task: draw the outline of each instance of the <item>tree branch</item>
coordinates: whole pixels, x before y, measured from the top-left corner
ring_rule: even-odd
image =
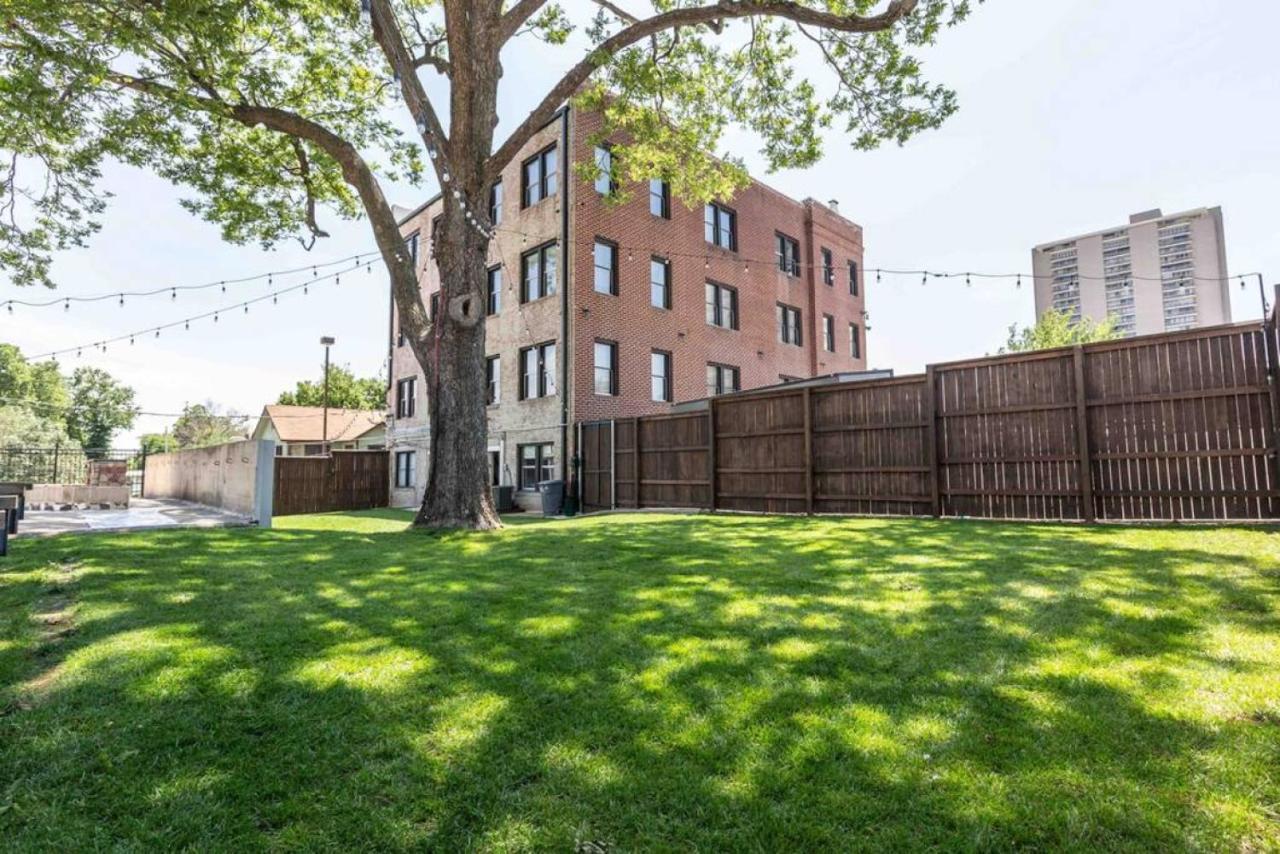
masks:
[[[489,159],[486,171],[493,177],[515,157],[519,150],[592,75],[612,55],[652,35],[681,27],[714,24],[728,19],[775,17],[836,31],[854,33],[878,32],[889,28],[912,13],[918,4],[918,0],[893,0],[881,14],[867,16],[835,14],[787,0],[722,0],[710,5],[673,9],[633,23],[606,39],[563,76]]]
[[[545,4],[546,0],[521,0],[501,17],[499,25],[499,43],[504,43],[514,36],[532,16],[536,14]]]

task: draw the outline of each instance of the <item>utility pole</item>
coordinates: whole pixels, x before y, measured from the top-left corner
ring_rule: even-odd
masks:
[[[323,392],[322,437],[322,448],[325,455],[329,455],[329,441],[327,427],[327,421],[329,401],[330,346],[337,342],[333,336],[324,336],[319,340],[325,349]]]

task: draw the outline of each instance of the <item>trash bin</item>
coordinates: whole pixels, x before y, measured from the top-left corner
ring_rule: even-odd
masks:
[[[542,510],[543,516],[552,516],[559,515],[564,498],[564,482],[560,480],[551,480],[538,483],[538,489],[541,495]]]

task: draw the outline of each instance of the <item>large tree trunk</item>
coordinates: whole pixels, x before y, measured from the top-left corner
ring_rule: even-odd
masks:
[[[442,284],[439,309],[425,356],[430,429],[429,473],[423,503],[415,521],[417,527],[490,529],[502,526],[491,499],[488,474],[484,302],[487,240],[468,225],[455,205],[446,203],[448,211],[437,234],[435,248]]]

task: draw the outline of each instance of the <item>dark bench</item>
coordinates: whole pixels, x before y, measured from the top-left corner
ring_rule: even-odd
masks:
[[[17,519],[25,519],[25,493],[33,488],[33,484],[26,482],[6,482],[0,481],[0,496],[17,496],[19,500],[17,514]]]
[[[0,515],[3,519],[0,523],[0,556],[7,555],[9,534],[17,534],[17,526],[19,518],[20,497],[13,495],[0,495]]]

